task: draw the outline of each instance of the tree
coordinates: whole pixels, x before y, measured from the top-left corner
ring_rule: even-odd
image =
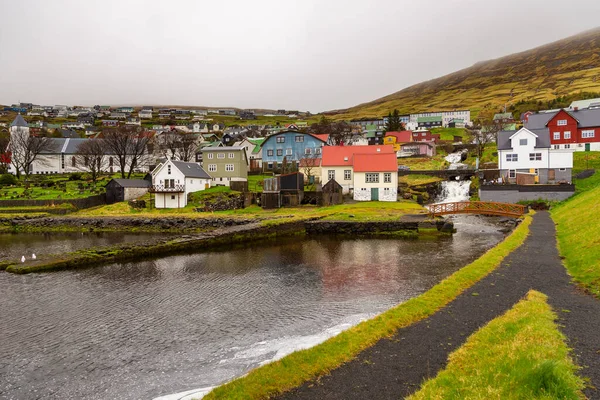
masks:
[[[384,128],[385,132],[392,132],[401,131],[405,130],[400,118],[400,115],[397,109],[394,109],[393,113],[389,113],[387,118],[387,122]]]
[[[199,145],[198,140],[200,135],[192,134],[181,134],[181,138],[180,141],[181,145],[180,149],[179,158],[182,161],[189,162],[193,160],[198,149]]]
[[[506,128],[508,124],[498,121],[494,121],[494,117],[495,111],[490,108],[484,108],[479,114],[472,127],[467,128],[467,137],[475,146],[476,154],[480,160],[486,147],[486,146],[492,143],[495,143],[497,139],[498,133]]]
[[[77,165],[82,169],[90,173],[93,182],[95,183],[102,172],[106,167],[108,162],[108,158],[105,145],[101,139],[89,139],[80,145],[74,157]]]
[[[122,178],[129,179],[135,167],[143,161],[143,157],[147,154],[147,147],[150,142],[150,136],[143,132],[141,128],[136,126],[130,126],[126,125],[110,129],[104,130],[104,141],[108,150],[114,154],[118,162]]]
[[[32,136],[28,134],[16,134],[11,136],[10,141],[9,148],[12,164],[15,166],[17,178],[20,178],[22,171],[24,173],[26,178],[28,178],[31,172],[31,167],[36,160],[44,164],[47,162],[39,157],[41,153],[45,152],[49,153],[55,150],[52,139],[45,137]]]
[[[318,123],[313,124],[309,127],[308,132],[312,134],[329,134],[329,139],[332,145],[339,145],[344,143],[352,134],[352,127],[347,122],[343,121],[339,121],[333,122],[323,115]]]
[[[194,157],[198,148],[198,135],[189,133],[184,133],[174,130],[162,133],[157,139],[157,145],[160,152],[163,156],[172,159],[190,162]]]

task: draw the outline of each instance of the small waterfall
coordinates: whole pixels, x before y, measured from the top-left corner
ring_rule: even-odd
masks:
[[[442,182],[442,189],[441,193],[436,200],[436,202],[441,203],[451,202],[468,201],[470,197],[469,192],[471,182],[468,180],[466,181],[448,181]],[[450,163],[449,170],[461,169],[466,167],[466,165],[461,163],[464,151],[460,151],[458,152],[452,153],[446,156],[444,159]]]
[[[439,196],[436,200],[437,203],[457,202],[464,201],[468,201],[470,197],[469,193],[471,181],[467,180],[465,181],[446,181],[442,182],[442,188],[441,192]]]

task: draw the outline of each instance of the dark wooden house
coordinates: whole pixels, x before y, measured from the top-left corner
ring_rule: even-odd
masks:
[[[106,200],[108,204],[136,199],[142,196],[148,192],[151,186],[151,181],[143,179],[112,179],[106,186]]]

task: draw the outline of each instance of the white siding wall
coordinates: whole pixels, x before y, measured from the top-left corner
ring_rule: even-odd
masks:
[[[573,150],[550,150],[549,155],[549,164],[548,168],[573,168]]]
[[[354,185],[353,178],[354,178],[353,167],[351,166],[339,166],[333,167],[325,166],[321,168],[321,181],[324,186],[329,180],[329,171],[331,170],[335,171],[335,178],[336,182],[340,184],[343,189],[343,193],[346,194],[353,189]],[[344,180],[344,170],[350,170],[350,180]]]
[[[398,177],[397,172],[391,172],[391,183],[384,183],[384,172],[379,172],[379,183],[366,183],[366,173],[362,172],[358,172],[354,174],[354,200],[361,201],[366,201],[371,200],[371,188],[379,188],[379,201],[397,201],[397,181]]]
[[[512,150],[499,150],[499,169],[503,170],[508,169],[515,169],[548,168],[548,148],[535,148],[536,138],[526,130],[521,130],[515,134],[511,140],[511,144]],[[506,161],[507,154],[518,154],[518,161]],[[530,153],[541,153],[541,160],[530,160]],[[527,145],[520,145],[520,139],[527,139]]]
[[[155,204],[156,208],[172,208],[185,207],[187,204],[187,192],[185,193],[155,193]],[[185,185],[185,175],[171,164],[171,174],[168,173],[169,168],[168,167],[169,163],[166,163],[153,178],[152,185],[164,185],[166,179],[174,179],[176,184]]]

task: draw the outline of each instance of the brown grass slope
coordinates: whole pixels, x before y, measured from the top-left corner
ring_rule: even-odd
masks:
[[[596,28],[537,48],[496,59],[477,63],[470,67],[435,79],[417,84],[382,98],[347,109],[331,111],[335,119],[345,119],[385,115],[393,109],[397,109],[403,113],[434,110],[469,109],[475,112],[487,104],[500,106],[507,103],[511,104],[523,99],[548,100],[555,97],[585,91],[600,91],[600,28]]]

